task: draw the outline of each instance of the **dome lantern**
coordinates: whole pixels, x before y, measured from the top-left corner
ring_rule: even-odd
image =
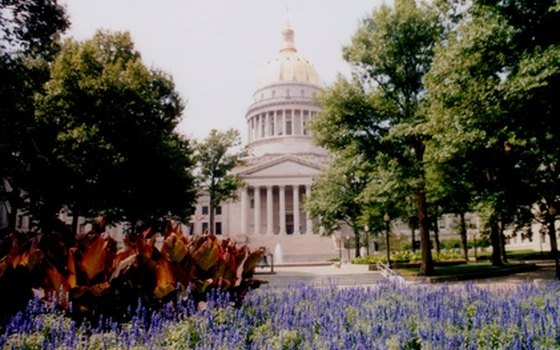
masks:
[[[295,46],[294,39],[294,30],[288,26],[282,32],[283,42],[281,47],[277,56],[266,63],[262,70],[257,83],[257,91],[268,86],[287,83],[304,84],[314,86],[318,88],[321,86],[321,81],[313,65],[305,58],[299,54]]]

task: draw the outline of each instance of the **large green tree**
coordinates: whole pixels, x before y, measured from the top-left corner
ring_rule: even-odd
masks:
[[[13,190],[4,194],[0,189],[0,196],[9,201],[10,213],[8,222],[0,223],[0,229],[8,225],[8,231],[14,230],[16,210],[25,204],[29,162],[35,151],[34,142],[31,133],[35,126],[33,97],[35,93],[40,92],[44,83],[48,78],[48,66],[59,49],[58,38],[65,31],[69,24],[63,8],[56,0],[1,0],[0,5],[0,166],[0,182],[7,183]],[[0,213],[6,219],[7,210],[3,209]]]
[[[364,233],[363,212],[364,207],[360,202],[359,196],[367,184],[369,177],[368,163],[364,162],[361,155],[346,150],[336,153],[328,166],[318,175],[314,179],[311,194],[306,200],[304,205],[305,209],[318,225],[328,236],[341,228],[341,223],[348,225],[354,234],[355,248],[355,256],[359,257],[362,242],[362,233]],[[369,237],[364,237],[365,241]]]
[[[429,226],[425,178],[424,158],[427,136],[422,126],[426,118],[425,94],[426,90],[422,80],[431,67],[434,46],[442,37],[443,29],[437,11],[424,3],[418,5],[412,0],[397,0],[394,7],[383,5],[365,19],[352,39],[352,44],[344,48],[344,57],[352,66],[355,79],[349,83],[342,78],[323,95],[323,111],[315,125],[318,142],[330,149],[352,145],[374,163],[381,153],[395,161],[386,163],[400,167],[399,174],[406,174],[401,180],[412,188],[416,203],[422,250],[421,273],[430,274],[434,271],[429,242]],[[342,141],[326,141],[342,133]]]
[[[236,198],[239,187],[243,185],[242,179],[231,171],[243,163],[243,159],[247,154],[245,149],[240,149],[241,141],[239,131],[235,129],[229,129],[223,132],[215,129],[212,129],[207,137],[202,141],[195,144],[195,157],[198,170],[198,180],[202,188],[209,196],[209,234],[214,234],[215,208],[220,205],[223,201]]]
[[[558,84],[560,75],[559,54],[560,35],[555,28],[560,18],[558,11],[552,8],[558,3],[552,0],[534,2],[480,0],[472,3],[455,33],[438,48],[433,69],[427,79],[431,104],[431,128],[434,135],[434,158],[443,163],[464,159],[468,167],[464,173],[473,189],[475,201],[485,214],[493,248],[492,260],[495,265],[502,264],[503,227],[517,218],[524,218],[534,201],[540,201],[551,215],[556,215],[555,204],[558,199],[557,183],[558,133],[555,118],[558,114]],[[555,236],[552,240],[555,251]]]
[[[183,106],[170,77],[162,71],[145,67],[128,33],[113,33],[99,30],[93,38],[82,42],[67,39],[50,68],[50,78],[45,87],[45,91],[36,97],[38,127],[35,137],[37,141],[37,155],[31,170],[40,175],[31,191],[32,200],[41,212],[51,215],[64,206],[70,209],[75,220],[78,216],[90,217],[102,212],[112,221],[126,220],[134,224],[140,221],[152,223],[172,215],[186,220],[195,197],[190,145],[187,140],[175,132]]]

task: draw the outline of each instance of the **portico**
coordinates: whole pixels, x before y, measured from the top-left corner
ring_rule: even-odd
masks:
[[[312,234],[312,222],[308,214],[303,211],[303,199],[310,194],[311,184],[291,184],[287,183],[276,185],[248,185],[243,187],[241,196],[242,226],[242,231],[249,235],[287,235]]]

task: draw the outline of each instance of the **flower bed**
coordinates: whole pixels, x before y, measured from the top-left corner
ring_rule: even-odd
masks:
[[[241,307],[235,309],[224,294],[212,294],[204,308],[187,302],[178,308],[170,306],[150,318],[140,309],[136,310],[130,322],[120,325],[107,321],[96,327],[76,323],[36,303],[31,304],[27,311],[14,318],[0,337],[0,348],[99,349],[294,349],[545,349],[558,347],[560,331],[560,284],[552,283],[546,285],[524,284],[513,286],[478,288],[472,285],[452,286],[408,286],[385,284],[369,288],[351,288],[295,286],[287,289],[262,288],[250,293]]]

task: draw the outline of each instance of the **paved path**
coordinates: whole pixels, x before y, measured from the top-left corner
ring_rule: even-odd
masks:
[[[286,287],[291,285],[304,284],[320,285],[361,286],[374,285],[385,279],[378,271],[369,271],[367,265],[362,265],[342,264],[339,268],[334,265],[314,266],[305,265],[299,266],[274,266],[275,273],[270,275],[270,269],[265,269],[257,268],[255,277],[259,279],[268,280],[270,287]],[[528,282],[539,282],[554,281],[555,273],[554,265],[548,264],[542,264],[540,268],[535,271],[519,273],[506,276],[496,277],[471,281],[448,282],[452,284],[473,283],[479,285],[490,285],[513,284]]]
[[[269,285],[273,287],[285,287],[298,284],[327,285],[334,284],[343,286],[362,285],[369,285],[377,283],[384,278],[376,271],[368,271],[368,265],[362,265],[342,264],[339,268],[334,265],[316,266],[275,266],[273,274],[262,273],[270,270],[257,268],[255,277],[261,279],[269,281]]]

